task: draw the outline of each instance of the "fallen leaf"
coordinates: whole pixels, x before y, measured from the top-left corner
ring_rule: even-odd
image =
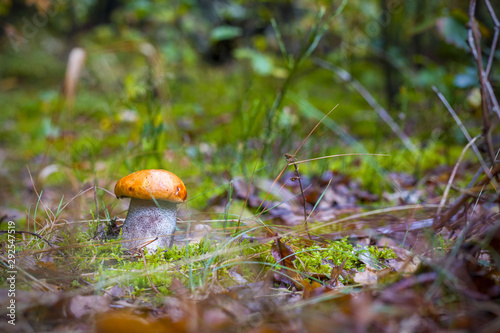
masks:
[[[103,296],[99,296],[95,295],[86,296],[76,295],[69,300],[69,303],[66,308],[66,313],[69,317],[78,319],[90,314],[95,313],[99,313],[104,312],[109,310],[109,299]]]
[[[295,285],[299,289],[303,288],[301,285],[295,282],[300,279],[295,266],[293,262],[296,258],[291,248],[287,245],[282,242],[280,238],[276,239],[271,248],[271,253],[277,264],[286,267],[284,268],[280,268],[277,273],[273,273],[276,280],[290,285]]]
[[[377,282],[377,278],[378,278],[376,273],[370,270],[366,269],[365,271],[356,273],[353,279],[356,283],[363,285],[367,285],[376,284]]]
[[[116,285],[106,292],[106,296],[107,295],[113,298],[121,298],[125,296],[126,294],[124,288],[119,287],[119,285]]]
[[[299,282],[302,284],[303,288],[303,298],[307,298],[317,296],[332,290],[330,287],[321,285],[320,283],[316,281],[312,281],[312,283],[310,283],[307,279],[303,279]]]

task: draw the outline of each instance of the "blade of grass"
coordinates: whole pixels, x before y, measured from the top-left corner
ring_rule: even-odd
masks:
[[[283,58],[283,60],[286,66],[289,67],[289,63],[288,54],[286,50],[281,34],[278,28],[276,20],[273,18],[271,18],[271,24],[273,28],[278,44],[279,47]]]
[[[398,124],[394,121],[390,115],[376,100],[373,96],[360,82],[353,78],[351,74],[341,68],[336,66],[329,62],[319,58],[314,59],[315,64],[334,73],[347,82],[351,84],[365,100],[377,113],[380,117],[400,139],[409,151],[410,150],[413,154],[419,155],[419,149],[415,146],[411,140],[401,129]]]
[[[321,201],[323,197],[329,188],[333,179],[333,177],[331,177],[327,185],[318,199],[315,204],[309,215],[308,215],[307,219],[309,219]]]

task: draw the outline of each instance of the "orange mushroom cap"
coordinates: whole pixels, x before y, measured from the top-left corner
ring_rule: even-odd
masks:
[[[117,198],[119,199],[127,197],[148,200],[157,199],[177,203],[181,203],[186,201],[187,195],[186,187],[180,178],[171,172],[166,170],[154,169],[148,169],[135,172],[124,177],[117,182],[114,191]]]

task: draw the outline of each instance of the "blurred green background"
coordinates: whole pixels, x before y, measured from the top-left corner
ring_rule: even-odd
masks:
[[[285,163],[284,154],[294,152],[321,118],[338,104],[327,120],[311,135],[296,157],[302,159],[345,153],[384,153],[386,157],[348,157],[323,160],[301,165],[303,174],[318,174],[332,169],[356,177],[371,191],[380,192],[393,186],[387,179],[387,172],[405,172],[420,178],[428,168],[454,163],[466,142],[458,127],[432,90],[434,85],[443,93],[473,136],[481,133],[480,95],[476,68],[466,42],[468,1],[406,1],[400,0],[328,1],[312,0],[240,1],[179,0],[175,1],[63,0],[0,0],[0,18],[2,29],[0,41],[0,158],[1,208],[29,212],[37,203],[33,183],[49,204],[70,199],[90,186],[99,185],[99,203],[108,208],[117,201],[104,190],[112,191],[115,181],[130,172],[146,168],[170,169],[186,181],[193,208],[203,207],[219,186],[239,176],[249,179],[255,166],[257,176],[273,179]],[[415,149],[407,145],[381,118],[354,87],[336,74],[339,68],[347,72],[365,88],[409,138]],[[86,55],[73,103],[64,80],[69,52],[76,47],[82,48]],[[485,45],[490,45],[494,27],[483,3],[479,1],[477,15]],[[499,77],[499,70],[494,65],[491,77],[495,88]],[[81,206],[76,209],[82,217],[88,216],[89,207]]]

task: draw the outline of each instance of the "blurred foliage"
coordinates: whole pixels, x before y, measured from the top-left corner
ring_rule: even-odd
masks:
[[[468,1],[336,0],[0,0],[0,229],[6,230],[8,220],[16,221],[16,260],[25,273],[18,289],[52,288],[69,307],[73,295],[105,292],[113,298],[133,300],[135,314],[145,303],[151,313],[181,313],[149,305],[149,299],[168,304],[165,295],[177,295],[189,311],[185,322],[193,322],[192,310],[208,290],[227,290],[226,296],[250,309],[247,299],[228,287],[237,284],[266,302],[297,292],[274,287],[271,294],[261,294],[253,282],[273,279],[276,287],[288,284],[278,273],[301,281],[303,301],[288,303],[285,310],[295,324],[300,313],[319,330],[331,326],[334,318],[342,318],[336,323],[361,323],[345,331],[360,331],[371,322],[375,327],[422,326],[418,319],[426,316],[444,325],[427,329],[481,327],[492,314],[485,302],[498,300],[498,276],[482,268],[494,266],[498,230],[493,228],[485,239],[478,225],[494,223],[496,192],[485,196],[482,185],[473,209],[466,207],[441,234],[427,224],[451,174],[467,140],[431,87],[440,89],[472,137],[483,133],[481,95],[476,66],[467,43]],[[170,169],[182,178],[188,189],[188,203],[180,206],[177,236],[187,245],[135,256],[120,246],[120,218],[125,216],[127,202],[112,195],[115,181],[128,173],[145,168]],[[475,183],[470,161],[477,157],[468,151],[443,205]],[[487,60],[495,28],[483,2],[478,2],[476,16],[481,36],[483,55]],[[42,324],[45,312],[54,320],[60,310],[73,323],[80,324],[56,303],[43,303],[44,312],[23,304],[18,315]],[[300,164],[300,176],[287,169],[280,182],[273,183],[285,164],[285,153],[292,154],[300,147],[296,161],[341,154],[359,153],[351,156],[319,159]],[[371,95],[417,148],[413,149],[373,108],[366,95]],[[495,53],[490,79],[498,91],[500,50]],[[79,77],[78,64],[67,60],[77,47],[86,53]],[[396,288],[368,287],[371,277],[384,284],[401,278]],[[305,306],[323,307],[328,321],[318,320]],[[336,278],[349,285],[338,294],[330,293]],[[249,312],[234,311],[239,330]],[[280,312],[264,311],[274,324],[279,324]],[[309,220],[302,216],[301,191],[305,216],[314,204]],[[181,292],[189,287],[194,294],[185,298]],[[12,242],[10,233],[3,232],[1,238]],[[492,141],[498,146],[498,133],[492,133]],[[359,320],[364,312],[377,315]],[[489,317],[475,316],[479,308]],[[485,143],[476,141],[482,154]],[[472,263],[477,254],[481,267]],[[7,269],[0,280],[6,285]],[[338,310],[331,306],[338,296]],[[445,258],[445,262],[435,261],[433,256]],[[329,116],[316,126],[331,109]]]

